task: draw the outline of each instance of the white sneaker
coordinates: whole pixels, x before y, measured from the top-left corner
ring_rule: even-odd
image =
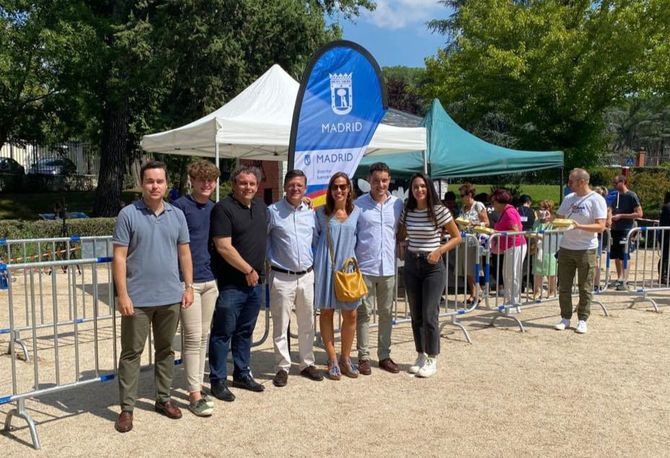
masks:
[[[437,370],[437,358],[433,357],[426,357],[426,361],[422,368],[418,371],[416,375],[417,377],[426,378],[430,377],[436,374]]]
[[[408,369],[409,373],[413,374],[417,374],[422,367],[423,367],[426,362],[427,357],[425,353],[419,353],[416,359],[414,364]]]
[[[587,324],[585,320],[579,320],[578,324],[575,331],[580,334],[584,334],[587,333]]]
[[[561,321],[553,327],[557,330],[561,331],[566,329],[569,328],[570,324],[570,320],[566,319],[561,319]]]

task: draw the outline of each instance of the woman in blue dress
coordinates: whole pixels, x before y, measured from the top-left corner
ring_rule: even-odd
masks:
[[[336,299],[333,284],[334,269],[341,269],[345,260],[350,257],[355,257],[356,230],[360,209],[353,204],[353,191],[351,181],[346,174],[339,172],[330,177],[326,198],[326,205],[317,211],[316,222],[317,233],[315,255],[315,307],[320,308],[320,330],[328,358],[328,377],[333,380],[339,380],[342,374],[355,379],[359,373],[356,366],[352,364],[349,356],[352,348],[356,325],[356,311],[361,302],[341,302]],[[343,322],[341,328],[341,353],[339,362],[335,351],[333,318],[335,309],[341,310]],[[329,236],[332,243],[332,254],[334,263],[331,259]]]

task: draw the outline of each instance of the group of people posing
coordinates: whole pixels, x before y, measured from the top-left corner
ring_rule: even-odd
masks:
[[[284,197],[268,207],[256,195],[261,177],[259,168],[242,165],[231,174],[232,193],[216,204],[210,200],[220,172],[210,161],[199,160],[188,167],[192,192],[170,204],[163,199],[167,189],[167,167],[160,161],[149,161],[141,167],[142,198],[121,209],[114,231],[113,275],[121,321],[121,351],[118,369],[121,412],[114,425],[119,433],[132,430],[141,356],[150,328],[154,336],[156,411],[175,420],[183,415],[170,397],[174,366],[173,340],[180,320],[182,324],[183,344],[182,353],[189,395],[189,408],[196,416],[212,416],[214,404],[212,397],[231,403],[236,398],[230,387],[262,392],[266,387],[255,380],[250,367],[252,338],[263,296],[262,285],[268,273],[275,359],[274,386],[287,386],[291,365],[287,333],[293,309],[297,323],[300,375],[318,383],[325,375],[316,366],[314,351],[314,310],[318,311],[320,332],[327,355],[326,377],[332,380],[372,374],[368,331],[374,304],[378,315],[377,367],[398,374],[399,368],[391,357],[392,307],[395,288],[396,257],[404,260],[403,276],[410,309],[416,357],[408,372],[424,378],[435,374],[440,351],[439,306],[446,283],[444,254],[461,244],[461,234],[450,211],[440,202],[431,180],[422,173],[411,177],[406,202],[390,194],[391,173],[386,163],[374,163],[369,170],[370,191],[355,200],[351,179],[344,173],[336,173],[329,179],[325,205],[315,210],[305,196],[308,183],[302,170],[290,170],[284,178]],[[557,213],[573,219],[575,228],[562,238],[559,262],[565,272],[560,291],[562,323],[556,329],[568,327],[573,308],[568,287],[579,270],[580,298],[578,314],[585,327],[591,297],[581,272],[595,259],[596,234],[604,229],[606,214],[604,199],[588,189],[589,176],[583,169],[572,170],[569,184],[575,192],[567,197]],[[336,298],[333,274],[351,257],[356,259],[369,293],[349,303]],[[493,194],[493,203],[500,208],[500,222],[510,218],[511,229],[521,230],[518,214],[507,215],[508,194]],[[334,335],[334,311],[341,311],[341,346],[338,358]],[[207,352],[209,356],[211,396],[204,391],[203,381]],[[227,354],[232,353],[233,364],[232,384],[228,379]],[[357,365],[349,358],[356,337]],[[480,208],[473,207],[470,213],[483,215]],[[461,189],[465,201],[468,189]],[[517,248],[515,241],[507,249]]]
[[[446,283],[443,255],[461,242],[460,234],[450,212],[442,204],[429,177],[418,173],[410,180],[410,193],[406,203],[389,193],[390,171],[385,163],[372,164],[369,172],[370,192],[355,199],[351,180],[345,173],[335,173],[328,182],[325,205],[315,210],[305,197],[308,181],[302,170],[289,170],[284,179],[284,197],[268,207],[256,197],[261,176],[258,167],[240,166],[231,175],[232,193],[216,204],[210,200],[220,172],[209,160],[192,163],[188,169],[192,192],[171,204],[163,200],[167,187],[166,165],[160,161],[149,161],[141,168],[142,198],[121,210],[114,231],[113,270],[118,309],[121,314],[121,352],[118,372],[121,412],[114,426],[120,432],[131,431],[137,394],[140,360],[150,327],[154,331],[156,411],[170,418],[181,418],[181,411],[170,399],[174,360],[172,342],[180,319],[183,331],[183,359],[189,394],[189,409],[198,416],[211,416],[215,403],[202,387],[207,349],[209,354],[211,396],[230,403],[236,398],[230,387],[262,392],[265,387],[254,379],[250,365],[252,337],[262,300],[264,276],[269,284],[276,372],[272,383],[278,387],[287,386],[291,364],[288,341],[288,324],[294,309],[297,324],[300,375],[314,381],[323,381],[324,373],[316,367],[314,352],[314,310],[318,310],[319,328],[328,359],[325,376],[332,380],[372,374],[369,346],[369,328],[374,306],[378,315],[377,366],[384,371],[398,374],[399,368],[391,357],[392,310],[397,255],[405,259],[404,279],[410,307],[417,358],[408,371],[421,378],[436,374],[440,342],[438,315],[440,299]],[[369,293],[358,300],[346,302],[336,298],[333,276],[351,256],[356,259]],[[341,312],[341,344],[339,358],[335,346],[334,318],[336,309]],[[232,384],[228,379],[227,357],[231,351],[233,363]],[[356,335],[357,365],[349,358]]]

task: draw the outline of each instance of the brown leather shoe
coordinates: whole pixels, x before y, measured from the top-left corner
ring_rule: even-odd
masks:
[[[324,378],[322,373],[314,366],[309,366],[305,368],[300,372],[302,376],[314,381],[322,381]]]
[[[359,358],[358,365],[358,369],[361,375],[371,375],[371,368],[370,361],[366,359],[367,360],[360,360]]]
[[[171,419],[180,419],[182,416],[181,410],[170,401],[170,400],[163,402],[155,402],[155,411]]]
[[[133,413],[126,411],[122,411],[119,415],[115,423],[115,428],[118,432],[123,433],[129,432],[133,427]]]
[[[382,369],[387,371],[391,373],[399,373],[399,368],[397,364],[390,358],[386,358],[380,361],[379,362],[379,367]]]
[[[283,387],[287,385],[288,377],[288,373],[286,370],[280,369],[276,374],[274,378],[273,377],[273,382],[274,386],[279,387]]]

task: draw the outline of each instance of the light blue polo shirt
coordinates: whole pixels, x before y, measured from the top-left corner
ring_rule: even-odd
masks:
[[[189,234],[186,220],[183,211],[164,201],[165,211],[157,216],[145,204],[141,199],[123,208],[118,215],[113,235],[113,244],[128,247],[126,267],[127,290],[135,307],[143,307],[169,305],[181,302],[183,291],[179,273],[178,244],[189,244]]]

